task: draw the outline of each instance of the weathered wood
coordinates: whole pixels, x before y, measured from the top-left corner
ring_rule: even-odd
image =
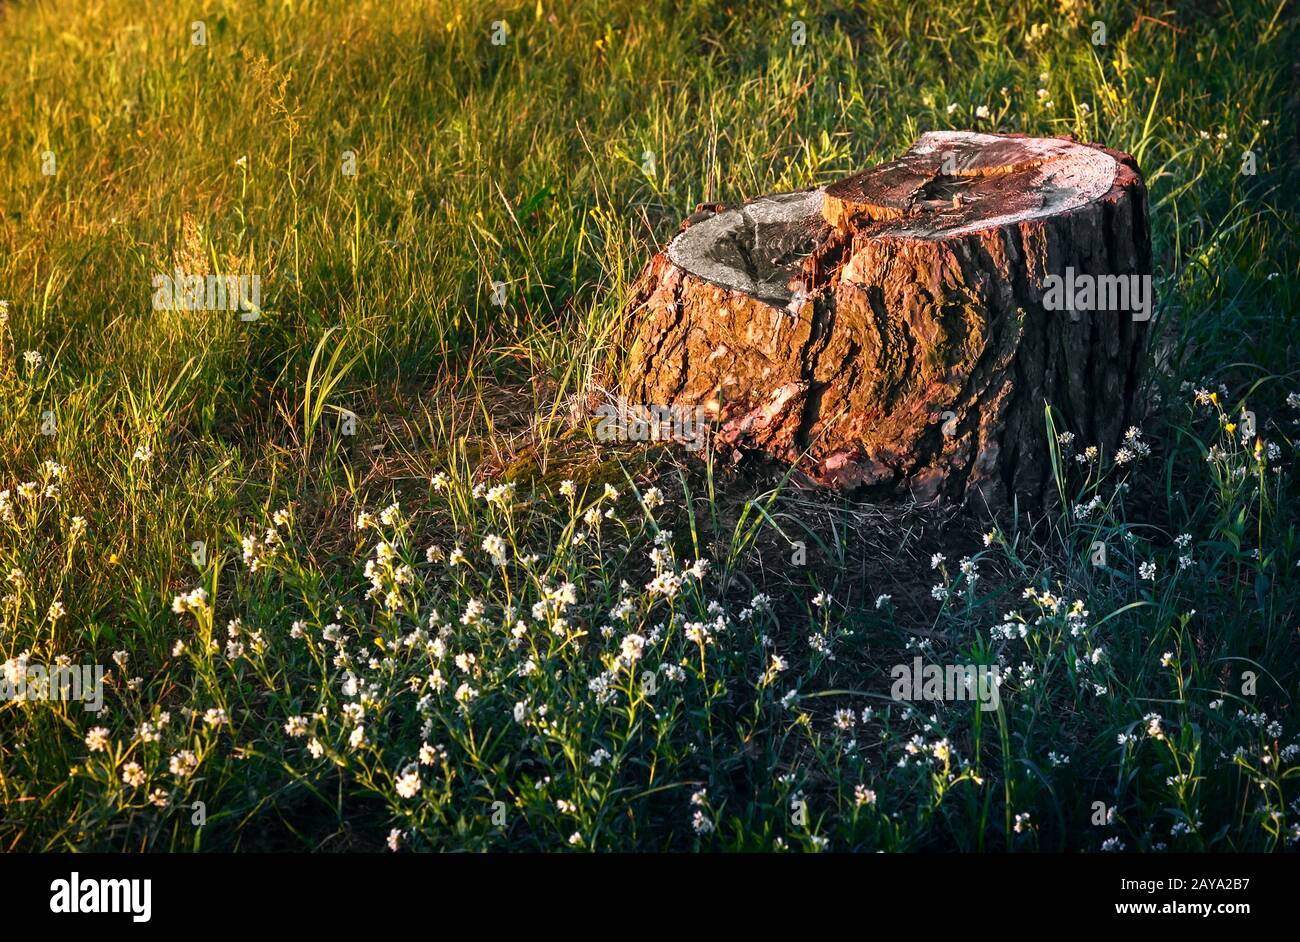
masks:
[[[1045,302],[1049,275],[1149,275],[1150,249],[1144,184],[1131,156],[1075,141],[957,132],[925,133],[904,156],[823,188],[759,198],[736,208],[702,207],[642,272],[627,312],[633,337],[624,390],[629,402],[707,406],[718,416],[720,443],[797,462],[812,479],[841,488],[907,489],[919,500],[965,498],[1003,507],[1015,494],[1023,504],[1039,504],[1051,482],[1043,403],[1051,403],[1083,442],[1111,448],[1133,420],[1144,326],[1129,310],[1067,312]]]

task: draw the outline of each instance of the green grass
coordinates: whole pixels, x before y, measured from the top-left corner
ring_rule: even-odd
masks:
[[[873,4],[406,3],[219,3],[201,14],[138,0],[0,6],[0,297],[9,301],[0,343],[0,575],[0,661],[102,663],[113,669],[102,713],[54,701],[0,702],[0,846],[16,849],[380,849],[394,828],[408,849],[1098,849],[1273,850],[1300,835],[1300,762],[1296,462],[1297,322],[1295,11],[1278,2],[1195,3],[1137,13],[1122,4]],[[778,477],[597,441],[575,405],[619,377],[622,303],[641,264],[697,204],[823,183],[899,153],[923,130],[952,127],[1080,136],[1137,155],[1150,191],[1158,298],[1140,461],[1076,461],[1086,441],[1060,448],[1060,516],[1016,525],[796,492]],[[966,703],[904,704],[890,698],[892,665],[930,662],[1001,664],[1007,677],[997,712]],[[153,310],[151,277],[175,268],[260,275],[263,316]],[[700,558],[711,566],[668,599],[644,587]],[[1240,438],[1243,408],[1277,454]],[[179,614],[172,600],[201,586],[209,603]],[[484,498],[506,478],[518,488],[505,507]],[[504,567],[482,547],[490,534],[508,546]],[[414,769],[422,787],[404,798],[394,781]],[[208,45],[192,46],[190,20],[203,17]],[[638,499],[654,486],[669,499],[649,510]],[[508,42],[492,45],[492,21],[509,22]],[[1089,42],[1092,21],[1107,23],[1107,45]],[[806,45],[790,43],[793,19],[807,24]],[[1240,173],[1245,149],[1257,153],[1258,174]],[[106,749],[88,748],[91,727],[106,729]],[[357,524],[396,501],[401,514]]]

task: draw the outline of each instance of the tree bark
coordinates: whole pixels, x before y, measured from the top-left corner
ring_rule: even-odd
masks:
[[[718,442],[739,454],[752,449],[794,463],[816,482],[848,490],[909,491],[916,499],[1038,506],[1052,488],[1044,408],[1049,403],[1082,443],[1114,448],[1134,418],[1148,308],[1065,310],[1050,276],[1149,276],[1151,261],[1145,187],[1131,156],[1069,139],[933,131],[922,136],[902,157],[822,188],[759,198],[736,208],[702,207],[641,273],[628,309],[631,344],[623,391],[628,403],[706,407],[718,421]]]

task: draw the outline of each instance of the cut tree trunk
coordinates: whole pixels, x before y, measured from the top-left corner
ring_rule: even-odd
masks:
[[[1083,443],[1113,448],[1133,420],[1147,310],[1060,310],[1048,276],[1149,276],[1151,263],[1145,188],[1133,157],[1098,146],[1061,139],[934,131],[923,135],[902,157],[820,189],[762,197],[737,208],[701,207],[641,274],[627,312],[632,342],[623,392],[629,404],[703,406],[717,419],[717,441],[737,455],[752,449],[795,464],[814,481],[841,488],[909,492],[918,500],[974,500],[992,507],[1039,506],[1052,488],[1044,405]]]

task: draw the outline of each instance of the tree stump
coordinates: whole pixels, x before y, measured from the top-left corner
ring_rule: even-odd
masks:
[[[1144,183],[1132,156],[1068,139],[955,132],[926,132],[902,157],[822,188],[758,198],[736,208],[702,205],[640,275],[627,311],[631,346],[623,390],[628,403],[705,407],[717,420],[717,440],[737,455],[752,449],[794,463],[814,481],[844,489],[909,491],[918,501],[975,499],[994,508],[1039,505],[1050,490],[1051,472],[1044,409],[1049,403],[1082,443],[1112,448],[1134,420],[1143,337],[1150,312],[1150,244]],[[1134,289],[1127,310],[1116,304],[1120,287]],[[1146,309],[1137,302],[1144,275]]]

